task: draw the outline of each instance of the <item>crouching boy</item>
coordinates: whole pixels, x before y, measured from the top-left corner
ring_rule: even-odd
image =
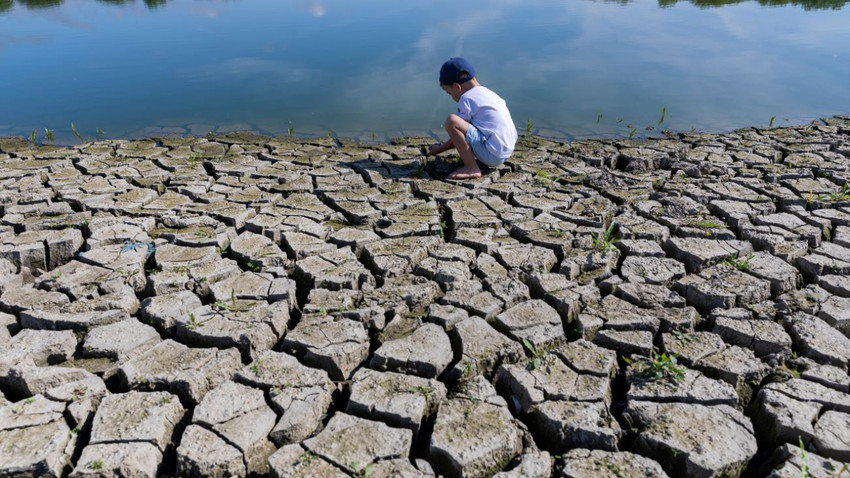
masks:
[[[427,155],[436,155],[454,148],[463,162],[463,166],[450,174],[448,179],[465,179],[481,177],[481,170],[476,160],[489,167],[499,166],[513,154],[518,135],[505,101],[495,93],[478,82],[472,65],[464,58],[454,57],[445,62],[440,71],[440,87],[458,103],[458,112],[448,116],[444,126],[450,138],[445,143],[432,145]]]

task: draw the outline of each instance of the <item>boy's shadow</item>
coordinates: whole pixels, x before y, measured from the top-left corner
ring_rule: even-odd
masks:
[[[436,179],[462,182],[470,179],[449,179],[448,176],[454,171],[463,165],[462,161],[458,156],[448,155],[439,155],[435,157],[428,157],[427,163],[424,169],[432,179]],[[485,177],[498,171],[485,165],[478,163],[482,173],[481,177]]]

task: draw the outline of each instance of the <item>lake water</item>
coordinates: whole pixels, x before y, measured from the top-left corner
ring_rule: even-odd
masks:
[[[660,128],[719,132],[747,126],[797,124],[850,111],[850,10],[845,1],[721,1],[692,0],[548,1],[490,0],[484,1],[292,0],[0,0],[0,135],[26,135],[49,128],[60,143],[72,143],[71,122],[84,137],[137,137],[163,133],[194,134],[240,129],[276,134],[352,137],[367,141],[412,134],[442,135],[442,121],[456,106],[438,86],[438,68],[447,57],[464,56],[475,65],[480,82],[505,97],[519,130],[565,139],[656,134]]]

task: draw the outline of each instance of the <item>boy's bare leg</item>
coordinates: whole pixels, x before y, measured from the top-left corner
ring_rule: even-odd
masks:
[[[469,123],[464,120],[457,115],[453,114],[447,118],[445,125],[446,130],[463,163],[462,167],[456,170],[449,175],[449,179],[467,179],[480,177],[482,173],[476,162],[474,154],[470,146],[467,142],[465,138]]]

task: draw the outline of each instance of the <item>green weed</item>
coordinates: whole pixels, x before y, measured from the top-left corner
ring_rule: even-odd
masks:
[[[426,398],[436,391],[435,387],[423,386],[417,386],[410,389],[409,388],[409,392],[419,394]]]
[[[597,119],[596,123],[599,124],[602,118],[602,112],[600,108],[598,111]]]
[[[675,329],[672,333],[675,339],[679,341],[681,345],[685,345],[696,340],[696,336],[692,334],[687,333],[683,333]]]
[[[92,460],[94,461],[89,461],[86,465],[86,467],[92,470],[99,470],[103,468],[104,464],[102,460]]]
[[[657,126],[659,126],[663,123],[666,115],[666,109],[667,108],[663,107],[661,109],[661,116]]]
[[[73,402],[77,402],[79,401],[87,395],[87,387],[79,387],[81,388],[76,388],[72,391],[71,396],[71,401]]]
[[[372,475],[373,471],[373,465],[371,462],[364,467],[360,468],[359,462],[356,461],[349,464],[350,467],[355,470],[354,477],[359,478],[366,478]]]
[[[648,381],[667,380],[677,383],[683,381],[685,369],[679,365],[675,353],[668,356],[665,352],[659,355],[653,350],[649,361],[638,361],[633,364],[631,360],[625,359],[626,363],[633,365],[637,375]]]
[[[531,121],[529,120],[531,119],[527,119],[526,124],[526,137],[530,137],[532,128],[533,126]]]
[[[200,324],[196,319],[195,315],[190,311],[187,311],[187,312],[189,316],[189,321],[188,328],[193,329],[197,328]]]
[[[254,303],[248,302],[243,303],[238,301],[236,297],[235,290],[231,288],[231,296],[229,302],[222,301],[220,300],[213,303],[212,307],[216,310],[226,310],[232,312],[244,312],[250,310],[254,305]]]
[[[688,225],[694,227],[702,229],[723,229],[727,226],[724,224],[715,223],[710,221],[706,221],[699,219],[693,219],[688,221]]]
[[[633,128],[630,132],[628,138],[630,140],[632,140],[637,130],[637,128]]]
[[[819,196],[819,199],[823,201],[828,201],[832,202],[850,200],[850,190],[848,190],[848,184],[846,181],[839,192],[822,195]]]
[[[724,264],[736,268],[741,271],[746,271],[750,269],[750,264],[749,262],[754,256],[753,252],[749,254],[746,259],[742,259],[736,258],[731,252],[728,257],[720,262],[720,264]]]
[[[559,176],[551,176],[546,172],[539,168],[535,174],[534,178],[534,182],[539,185],[545,187],[550,190],[554,187]]]
[[[262,371],[260,368],[261,364],[262,366],[261,360],[257,359],[249,368],[253,374],[257,376],[257,377],[261,377],[262,375]]]
[[[54,139],[53,130],[47,129],[49,128],[44,128],[45,133],[45,137],[47,140],[48,141],[52,143],[54,142]]]
[[[809,469],[804,445],[802,441],[802,438],[798,436],[798,440],[801,457],[801,463],[800,467],[801,473],[801,478],[810,478]]]
[[[774,116],[773,115],[770,119],[768,127],[768,129],[770,129],[772,128],[776,117]]]
[[[619,478],[629,476],[628,470],[623,468],[621,465],[610,461],[609,457],[605,457],[602,461],[602,463],[612,476]]]
[[[71,124],[71,128],[72,132],[76,138],[78,138],[81,142],[85,142],[85,140],[77,130],[74,123],[72,121]]]
[[[471,376],[473,371],[475,367],[475,363],[471,360],[468,359],[463,362],[462,375],[463,377],[467,377]]]
[[[601,234],[591,233],[592,237],[591,241],[593,249],[606,255],[610,252],[616,252],[617,250],[614,244],[617,242],[617,238],[613,237],[613,232],[616,224],[612,221],[608,228]]]
[[[543,364],[545,357],[545,352],[542,348],[536,347],[527,339],[523,337],[522,343],[525,348],[532,357],[532,358],[528,364],[527,368],[532,371],[538,368]]]
[[[37,140],[37,131],[35,130],[33,130],[30,137],[30,142],[31,142],[33,146],[37,147],[39,146]]]
[[[315,455],[314,455],[308,450],[309,451],[305,451],[299,458],[298,461],[300,464],[304,464],[306,465],[311,463],[316,459]]]

